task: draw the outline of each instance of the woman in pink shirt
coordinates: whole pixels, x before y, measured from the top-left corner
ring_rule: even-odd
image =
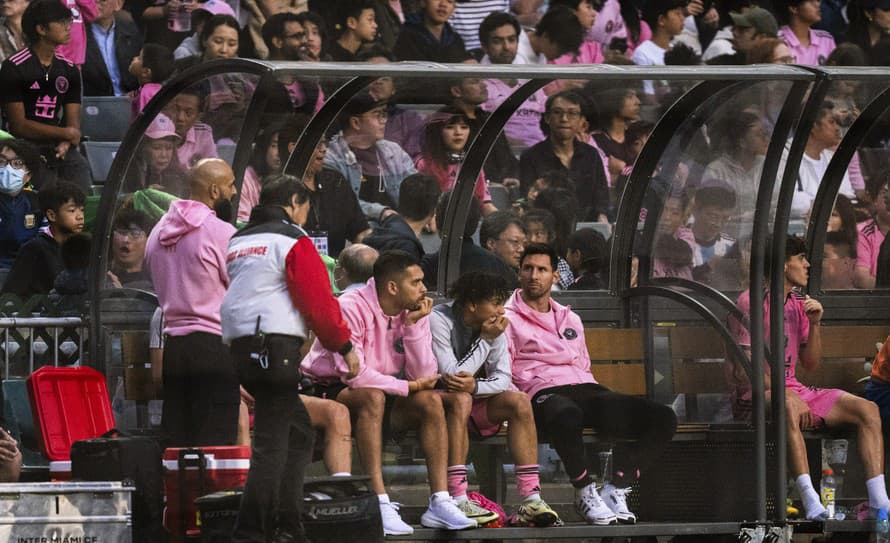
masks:
[[[251,211],[259,202],[259,197],[262,187],[261,181],[266,175],[281,172],[281,162],[279,152],[278,137],[284,123],[280,122],[266,127],[257,135],[253,152],[249,164],[245,170],[240,193],[237,220],[244,223],[249,220]]]
[[[86,47],[86,30],[84,22],[93,22],[98,15],[98,9],[95,0],[61,0],[62,4],[69,8],[73,15],[70,40],[68,44],[64,45],[58,47],[57,52],[78,66],[83,65],[85,59]]]

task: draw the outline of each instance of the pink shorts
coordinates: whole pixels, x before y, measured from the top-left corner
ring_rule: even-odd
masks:
[[[845,391],[838,389],[824,389],[806,386],[795,379],[790,379],[786,381],[786,388],[793,390],[809,407],[812,413],[824,420],[827,416],[840,397],[845,394]]]
[[[500,430],[501,426],[500,422],[496,423],[492,422],[488,419],[487,406],[488,402],[488,398],[474,398],[469,423],[469,430],[474,434],[481,437],[490,437],[497,434]]]

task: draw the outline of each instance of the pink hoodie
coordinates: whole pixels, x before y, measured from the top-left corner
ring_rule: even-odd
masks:
[[[226,267],[226,255],[229,240],[236,230],[233,226],[217,218],[214,212],[205,204],[190,200],[173,201],[167,212],[152,231],[146,244],[144,264],[150,276],[164,314],[165,324],[164,332],[173,336],[181,336],[196,332],[204,332],[221,336],[220,306],[229,283]]]
[[[57,52],[78,66],[84,65],[86,50],[86,29],[85,22],[93,22],[98,15],[98,8],[95,0],[59,0],[72,11],[73,15],[72,25],[69,43],[58,47]]]
[[[314,381],[330,383],[340,381],[352,388],[378,388],[389,394],[408,396],[408,381],[438,374],[438,365],[433,353],[429,318],[424,318],[412,326],[405,325],[406,310],[393,318],[384,314],[379,304],[375,282],[372,277],[365,286],[345,293],[339,299],[341,311],[351,331],[351,342],[360,362],[360,371],[352,381],[345,378],[348,368],[342,356],[324,348],[317,339],[302,363],[303,372]]]
[[[571,311],[570,307],[561,305],[550,299],[550,312],[542,313],[531,308],[521,299],[521,289],[517,289],[504,306],[510,323],[506,331],[509,348],[513,361],[512,371],[513,381],[517,388],[532,397],[542,389],[571,384],[596,383],[590,368],[590,358],[587,350],[583,324],[579,316]]]

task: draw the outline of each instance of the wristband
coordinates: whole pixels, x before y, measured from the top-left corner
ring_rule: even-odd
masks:
[[[353,348],[352,342],[348,340],[338,352],[340,355],[345,357]]]

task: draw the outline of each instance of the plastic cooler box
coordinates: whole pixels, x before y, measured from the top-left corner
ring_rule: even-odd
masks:
[[[75,441],[94,438],[103,434],[114,427],[114,420],[104,375],[94,369],[86,367],[42,367],[30,375],[27,380],[28,392],[35,426],[41,450],[51,462],[70,461],[71,446]]]
[[[219,446],[217,447],[185,448],[169,448],[164,451],[163,461],[165,470],[164,486],[166,501],[164,524],[171,534],[171,541],[178,542],[198,535],[201,531],[195,499],[214,492],[242,487],[245,485],[250,464],[251,449],[247,446]]]

